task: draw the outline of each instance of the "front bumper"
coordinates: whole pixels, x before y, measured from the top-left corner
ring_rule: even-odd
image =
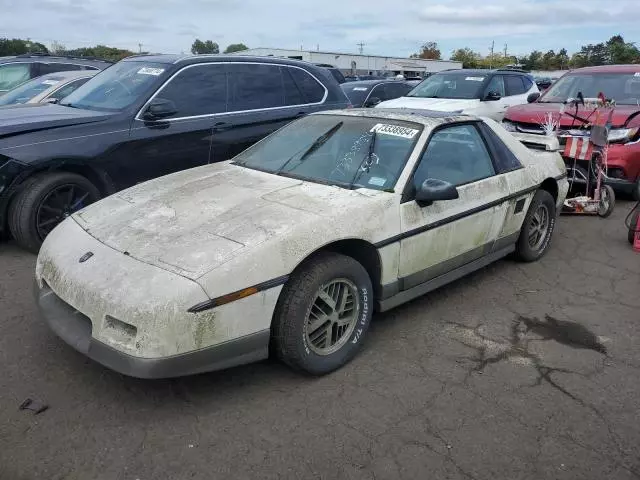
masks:
[[[142,358],[127,354],[101,342],[92,337],[92,324],[90,319],[66,303],[47,286],[40,287],[36,281],[34,285],[34,292],[39,312],[54,333],[79,352],[108,368],[128,376],[147,379],[176,377],[223,369],[264,359],[268,357],[269,329],[220,344],[191,352],[162,358]]]

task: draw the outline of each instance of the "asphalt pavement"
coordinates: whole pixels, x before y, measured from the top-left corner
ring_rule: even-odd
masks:
[[[640,479],[640,254],[632,252],[622,221],[632,203],[620,202],[611,218],[561,217],[548,255],[535,264],[521,264],[507,259],[393,311],[375,316],[363,352],[344,368],[320,379],[302,376],[273,361],[183,379],[146,381],[123,377],[89,361],[56,338],[37,317],[31,294],[35,257],[6,242],[0,246],[0,480],[320,479],[498,479],[521,480],[560,479]],[[33,399],[32,407],[49,406],[42,414],[18,408],[27,397]]]

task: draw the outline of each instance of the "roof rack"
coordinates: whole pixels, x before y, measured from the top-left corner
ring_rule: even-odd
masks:
[[[113,63],[112,61],[100,58],[89,56],[83,56],[61,55],[56,55],[47,53],[37,52],[29,53],[17,55],[16,54],[16,58],[44,57],[73,59],[82,60],[99,61],[109,63]]]
[[[495,70],[498,71],[502,71],[524,73],[531,73],[523,69],[513,68],[499,68]]]

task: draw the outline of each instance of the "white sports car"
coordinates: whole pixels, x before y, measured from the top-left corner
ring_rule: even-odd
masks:
[[[568,190],[564,162],[550,144],[531,151],[492,120],[434,112],[365,109],[318,113],[291,123],[229,161],[188,170],[140,184],[87,207],[64,221],[48,236],[39,253],[36,270],[36,296],[41,313],[57,335],[90,358],[123,374],[146,378],[179,376],[214,370],[263,359],[272,352],[289,365],[312,374],[325,374],[345,364],[357,353],[365,337],[374,310],[383,311],[413,299],[511,253],[525,261],[538,260],[548,249],[557,215]]]

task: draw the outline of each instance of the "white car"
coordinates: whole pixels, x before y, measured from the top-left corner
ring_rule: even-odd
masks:
[[[450,70],[441,72],[431,76],[420,84],[406,96],[379,103],[376,108],[396,108],[423,109],[467,114],[488,117],[498,121],[502,121],[505,111],[511,106],[530,103],[536,100],[540,95],[538,88],[531,76],[521,71],[510,69],[502,70]]]
[[[65,71],[47,74],[33,79],[24,83],[9,91],[0,98],[0,106],[48,102],[49,103],[57,103],[88,81],[91,77],[95,76],[98,71],[90,70],[80,70],[76,71]]]
[[[85,355],[110,368],[135,377],[171,377],[219,369],[266,358],[271,350],[293,368],[314,374],[325,374],[345,364],[355,355],[364,340],[374,310],[386,311],[514,252],[522,261],[538,260],[548,249],[558,212],[568,189],[564,163],[557,151],[530,151],[494,121],[467,116],[447,116],[430,112],[351,110],[312,114],[282,128],[229,161],[187,170],[134,186],[74,213],[53,230],[40,249],[36,270],[36,297],[41,313],[55,333]]]

